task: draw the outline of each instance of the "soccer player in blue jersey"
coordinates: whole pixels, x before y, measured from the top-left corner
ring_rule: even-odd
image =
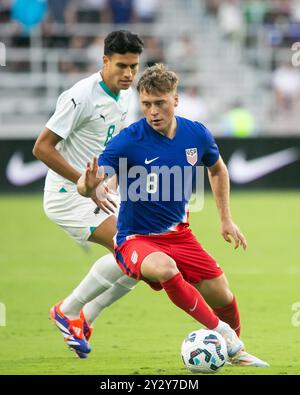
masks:
[[[213,137],[206,127],[201,124],[173,115],[178,102],[177,88],[178,80],[176,74],[166,69],[164,65],[159,64],[147,69],[143,74],[138,84],[141,106],[145,117],[124,130],[109,143],[99,158],[98,165],[95,157],[77,183],[79,193],[87,197],[105,193],[103,182],[105,175],[111,176],[115,173],[118,177],[121,195],[121,206],[118,219],[115,252],[116,258],[122,271],[130,277],[147,282],[155,290],[164,289],[171,301],[206,327],[222,334],[226,341],[229,355],[232,363],[255,366],[268,366],[265,362],[245,352],[243,342],[239,339],[240,329],[240,317],[235,297],[230,290],[225,275],[217,262],[205,251],[189,228],[187,207],[196,175],[196,169],[201,164],[207,167],[211,186],[220,215],[222,236],[229,243],[233,237],[236,249],[240,245],[246,250],[246,239],[232,220],[229,203],[229,179],[227,170]],[[171,174],[167,183],[165,178],[166,173]]]

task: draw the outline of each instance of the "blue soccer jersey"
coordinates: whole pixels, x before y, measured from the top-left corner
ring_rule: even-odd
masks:
[[[176,117],[177,123],[176,135],[171,139],[155,131],[144,118],[125,129],[110,141],[98,160],[99,165],[105,167],[105,172],[110,175],[115,172],[118,176],[121,198],[121,205],[118,219],[116,243],[120,246],[128,236],[138,234],[158,234],[173,230],[179,223],[187,223],[187,207],[192,191],[192,187],[195,181],[197,164],[209,167],[215,164],[219,157],[219,151],[212,135],[205,126],[198,122],[193,122],[181,117]]]

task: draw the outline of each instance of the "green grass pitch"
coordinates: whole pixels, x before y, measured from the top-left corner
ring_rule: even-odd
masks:
[[[0,198],[1,235],[0,240],[0,302],[6,306],[6,326],[0,326],[0,374],[187,374],[179,356],[180,345],[185,335],[199,327],[198,323],[173,305],[163,292],[154,292],[144,283],[139,284],[134,291],[102,313],[96,322],[94,334],[91,340],[92,352],[87,360],[79,360],[63,343],[62,337],[48,319],[49,306],[69,294],[86,273],[91,265],[106,250],[94,245],[90,253],[84,252],[61,230],[46,218],[42,209],[42,197],[38,195],[20,197],[6,196]],[[269,362],[271,368],[224,367],[218,375],[241,374],[300,374],[300,320],[297,315],[293,317],[292,305],[300,300],[300,259],[299,246],[300,224],[300,192],[284,192],[232,193],[232,212],[235,220],[247,237],[249,246],[248,251],[234,250],[232,245],[225,243],[220,235],[217,212],[211,197],[206,195],[204,211],[191,215],[191,226],[204,246],[221,264],[238,299],[242,322],[242,336],[248,351]]]

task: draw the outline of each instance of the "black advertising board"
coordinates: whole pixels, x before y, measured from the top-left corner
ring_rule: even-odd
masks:
[[[300,138],[261,137],[257,138],[238,139],[234,138],[217,138],[216,140],[223,158],[228,167],[231,180],[231,188],[248,190],[253,189],[283,189],[300,188]],[[5,192],[35,192],[43,190],[44,180],[47,170],[46,166],[37,160],[32,154],[32,149],[34,144],[34,140],[10,140],[0,140],[0,193]]]

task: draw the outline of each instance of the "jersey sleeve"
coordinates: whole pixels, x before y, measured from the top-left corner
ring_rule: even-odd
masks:
[[[206,167],[210,167],[214,165],[217,161],[219,158],[219,150],[217,145],[212,134],[207,128],[202,125],[204,129],[205,139],[205,150],[202,158],[202,162]]]
[[[64,139],[68,137],[74,129],[78,129],[83,122],[88,118],[87,105],[87,99],[86,99],[70,89],[62,93],[59,97],[57,101],[56,108],[54,113],[47,123],[46,127]]]
[[[119,174],[119,169],[120,159],[124,161],[125,155],[124,156],[126,140],[124,138],[124,130],[116,136],[111,139],[104,150],[101,154],[98,159],[98,166],[104,166],[105,172],[109,177],[115,174]]]

